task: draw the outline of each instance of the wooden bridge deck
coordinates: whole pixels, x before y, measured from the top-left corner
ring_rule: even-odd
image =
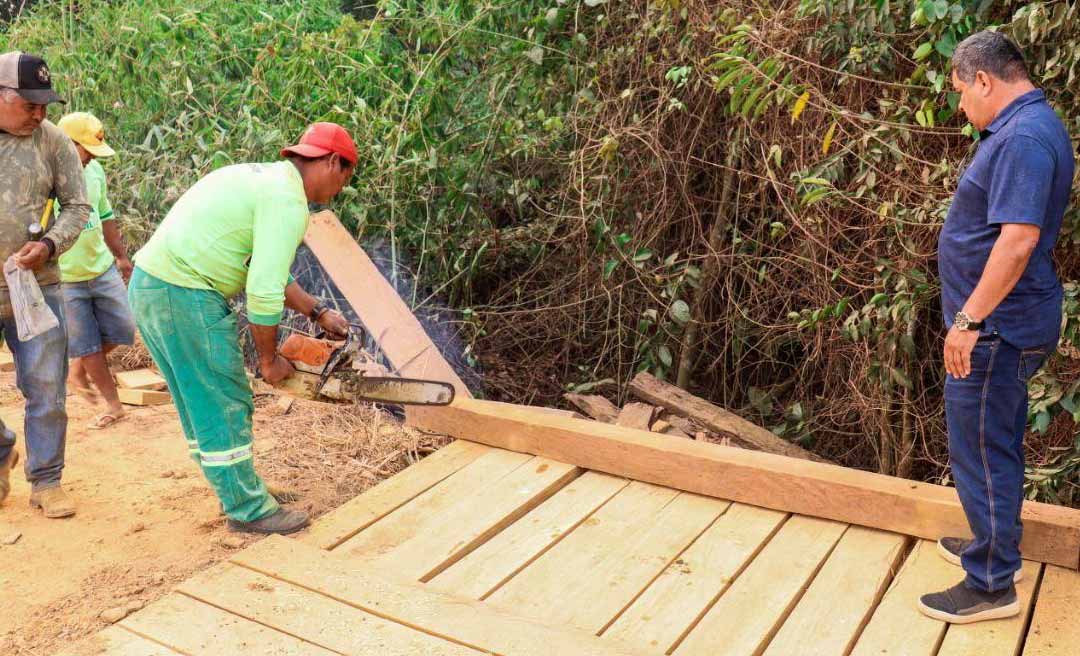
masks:
[[[821,654],[1000,655],[1041,656],[1075,654],[1080,640],[1080,572],[1029,561],[1018,589],[1025,611],[1017,618],[956,627],[920,616],[915,606],[918,595],[956,583],[962,571],[939,558],[932,542],[889,532],[712,498],[589,470],[541,457],[459,440],[319,520],[301,539],[268,538],[237,554],[230,561],[184,583],[175,592],[99,634],[87,653],[119,655],[230,654],[499,654],[523,656],[597,654],[753,655]]]

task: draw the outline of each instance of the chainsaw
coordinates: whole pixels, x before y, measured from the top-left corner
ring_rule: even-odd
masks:
[[[312,400],[348,402],[363,401],[394,404],[437,406],[449,405],[454,400],[455,388],[447,382],[406,378],[394,376],[372,356],[361,348],[351,331],[344,341],[333,341],[295,333],[288,337],[279,350],[280,354],[291,362],[296,372],[274,386],[296,397]]]

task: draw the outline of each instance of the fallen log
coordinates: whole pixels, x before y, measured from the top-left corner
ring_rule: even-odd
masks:
[[[649,431],[654,417],[658,410],[656,407],[643,403],[633,402],[625,405],[620,411],[616,420],[615,425]]]
[[[692,419],[703,426],[717,433],[729,433],[753,448],[770,453],[819,462],[828,462],[824,458],[785,440],[769,431],[682,389],[661,381],[650,374],[643,372],[635,376],[630,385],[631,392],[640,399],[662,407],[672,414]]]
[[[566,393],[563,397],[566,401],[593,419],[608,423],[615,423],[620,410],[608,399],[599,395],[589,395],[574,393]]]

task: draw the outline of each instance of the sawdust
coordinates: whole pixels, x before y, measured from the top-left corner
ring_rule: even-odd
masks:
[[[233,542],[218,502],[189,458],[173,405],[131,409],[130,418],[105,431],[86,431],[85,426],[98,409],[69,395],[70,427],[64,483],[80,509],[72,520],[47,520],[28,508],[29,487],[18,472],[13,477],[13,494],[0,509],[0,533],[22,532],[22,538],[13,546],[0,546],[0,654],[7,656],[45,656],[85,639],[91,647],[92,635],[108,625],[100,614],[111,609],[136,607],[170,593],[177,584],[235,553],[236,548],[256,542],[260,538],[246,535]],[[256,466],[266,480],[301,494],[299,502],[290,505],[321,515],[426,455],[445,442],[402,427],[394,417],[371,406],[343,406],[296,400],[283,414],[277,397],[262,388],[256,399],[255,436]],[[0,374],[0,414],[11,426],[22,426],[22,399],[13,389],[13,374]],[[134,353],[131,367],[145,366]],[[20,429],[19,449],[24,448]]]

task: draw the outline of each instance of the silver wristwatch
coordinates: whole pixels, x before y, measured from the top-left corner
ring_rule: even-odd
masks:
[[[957,329],[965,331],[982,329],[985,325],[985,321],[976,321],[964,312],[959,310],[954,317],[954,325]]]

